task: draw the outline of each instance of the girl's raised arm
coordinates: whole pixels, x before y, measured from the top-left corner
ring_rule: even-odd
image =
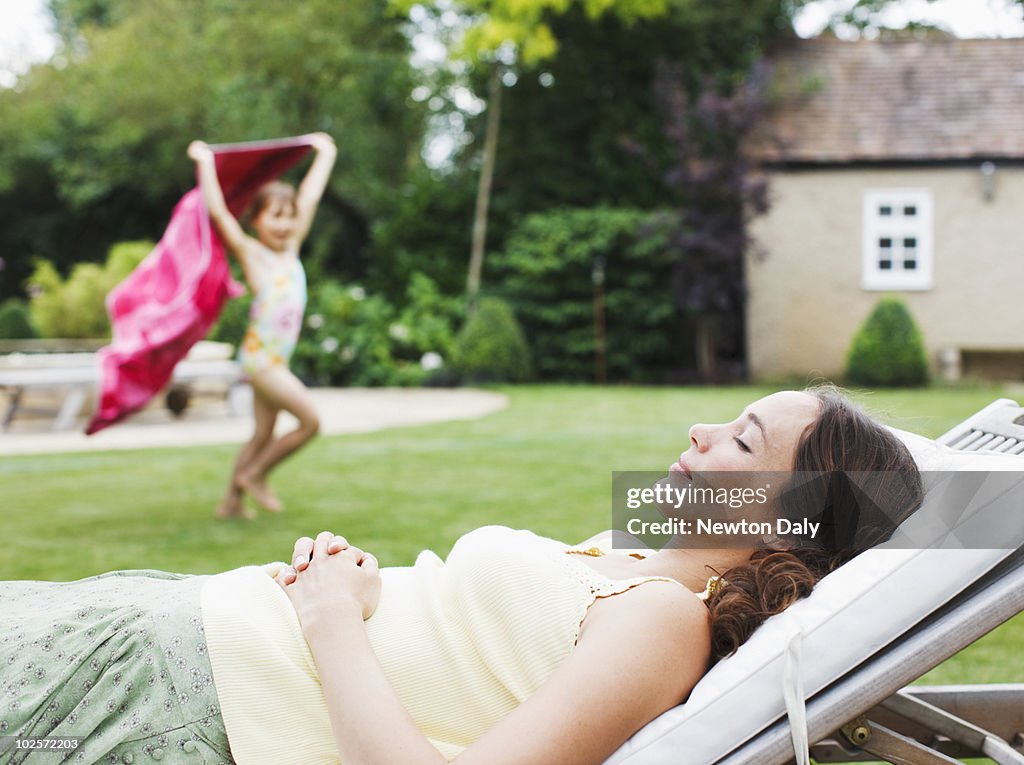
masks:
[[[260,263],[254,251],[255,241],[248,235],[228,208],[217,175],[213,152],[205,142],[193,141],[188,148],[188,156],[196,162],[201,192],[212,221],[226,246],[239,261],[250,289],[256,291],[260,282]]]
[[[316,152],[314,161],[299,186],[296,199],[297,219],[297,238],[300,243],[305,239],[311,226],[317,208],[327,185],[336,156],[337,150],[333,140],[328,134],[321,132],[310,134],[309,138]]]

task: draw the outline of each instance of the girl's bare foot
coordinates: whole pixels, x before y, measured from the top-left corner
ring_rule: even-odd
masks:
[[[234,518],[247,520],[251,520],[255,519],[256,515],[255,511],[245,505],[240,495],[238,496],[225,499],[215,510],[215,517],[219,519],[230,519]]]
[[[264,479],[259,479],[243,474],[236,479],[236,486],[242,491],[248,494],[262,507],[270,512],[281,512],[284,508],[283,504],[269,488]]]

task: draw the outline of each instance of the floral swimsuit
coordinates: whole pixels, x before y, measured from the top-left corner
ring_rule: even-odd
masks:
[[[275,254],[269,250],[261,254],[266,274],[255,295],[250,310],[250,321],[239,352],[239,360],[245,373],[250,377],[263,370],[276,365],[287,367],[297,343],[307,299],[307,289],[304,269],[296,253]]]

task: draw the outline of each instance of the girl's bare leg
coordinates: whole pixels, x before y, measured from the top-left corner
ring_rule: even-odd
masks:
[[[288,411],[298,420],[298,427],[280,438],[271,440],[250,460],[238,470],[235,484],[268,510],[276,512],[283,508],[280,502],[270,491],[266,483],[267,475],[282,461],[306,444],[319,431],[319,421],[309,391],[298,378],[283,366],[275,366],[264,370],[254,376],[251,382],[255,393],[265,399],[276,409]]]
[[[239,487],[238,477],[240,472],[245,470],[253,460],[272,440],[278,411],[267,399],[254,390],[253,402],[255,427],[253,436],[242,448],[237,456],[224,498],[216,511],[216,516],[221,518],[236,517],[252,518],[256,515],[243,503],[244,491]]]

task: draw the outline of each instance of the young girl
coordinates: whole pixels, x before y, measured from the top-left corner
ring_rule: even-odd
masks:
[[[288,368],[299,334],[306,302],[306,277],[298,255],[327,183],[337,153],[332,138],[323,132],[309,136],[317,156],[297,190],[282,182],[271,182],[260,189],[250,208],[251,225],[255,238],[246,233],[227,207],[216,173],[213,152],[207,144],[197,140],[188,147],[188,156],[196,162],[201,190],[212,221],[226,246],[240,262],[246,281],[254,296],[248,329],[238,355],[254,393],[254,436],[240,451],[223,501],[216,511],[217,517],[249,517],[251,512],[242,504],[246,492],[260,505],[271,512],[281,512],[283,505],[266,484],[269,472],[318,433],[319,421],[307,388]],[[277,415],[283,409],[298,419],[298,427],[278,439],[273,436]]]

